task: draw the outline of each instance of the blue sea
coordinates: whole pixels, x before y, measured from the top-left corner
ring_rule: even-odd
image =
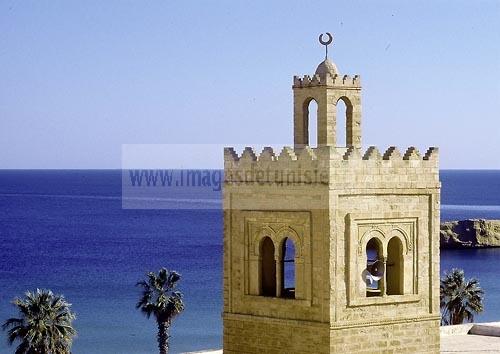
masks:
[[[222,211],[216,208],[143,210],[122,208],[121,170],[3,170],[0,174],[0,321],[17,314],[10,301],[28,289],[48,288],[67,297],[77,315],[75,326],[78,332],[73,348],[74,354],[156,353],[156,326],[153,320],[148,320],[134,307],[140,292],[134,285],[148,271],[166,267],[182,273],[180,288],[185,295],[186,311],[173,322],[171,349],[173,353],[211,348],[221,348],[222,344]],[[500,171],[456,171],[442,171],[442,220],[473,218],[500,219]],[[442,250],[441,255],[441,272],[454,267],[464,268],[467,275],[477,277],[486,291],[486,311],[477,317],[478,321],[500,320],[500,281],[498,281],[500,265],[500,249],[478,250]],[[4,334],[0,332],[0,353],[14,352],[7,345]]]

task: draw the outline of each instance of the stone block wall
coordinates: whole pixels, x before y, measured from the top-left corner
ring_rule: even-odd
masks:
[[[258,353],[281,354],[317,354],[330,352],[330,332],[328,323],[320,323],[301,321],[280,320],[271,318],[240,315],[228,315],[224,315],[224,354]]]
[[[407,353],[439,353],[440,347],[439,320],[431,319],[432,320],[413,321],[409,321],[390,324],[368,324],[362,327],[340,328],[332,328],[330,335],[330,353],[400,354]]]

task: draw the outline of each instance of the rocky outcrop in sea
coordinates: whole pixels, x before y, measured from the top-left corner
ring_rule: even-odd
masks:
[[[440,230],[440,242],[441,248],[475,248],[500,247],[500,220],[468,219],[469,220],[464,220],[441,223]]]

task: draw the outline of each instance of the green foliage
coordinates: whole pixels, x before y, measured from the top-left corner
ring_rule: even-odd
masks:
[[[478,280],[474,278],[466,279],[462,269],[453,268],[450,272],[447,272],[441,280],[440,287],[441,325],[453,325],[462,324],[466,319],[469,323],[474,321],[474,314],[482,312],[484,309],[483,304],[484,292],[480,286]]]
[[[7,331],[8,341],[11,346],[16,341],[21,342],[16,349],[15,354],[32,354],[36,353],[55,354],[65,354],[70,353],[73,337],[76,337],[76,332],[72,326],[72,321],[76,318],[75,314],[71,311],[71,305],[60,295],[55,295],[49,290],[44,290],[36,289],[35,292],[27,291],[24,298],[17,298],[13,300],[13,304],[17,307],[20,317],[7,319],[2,326],[3,331]]]
[[[152,315],[155,317],[158,327],[158,343],[160,354],[164,354],[168,352],[169,342],[169,334],[168,334],[172,319],[181,313],[185,307],[182,297],[182,293],[175,290],[177,284],[180,280],[180,275],[176,272],[162,268],[158,273],[148,272],[145,279],[136,284],[143,289],[140,299],[135,308],[140,309],[149,319]]]

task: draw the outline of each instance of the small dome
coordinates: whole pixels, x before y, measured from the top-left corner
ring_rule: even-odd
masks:
[[[331,73],[329,74],[334,75],[338,74],[338,71],[336,65],[328,59],[325,59],[324,61],[319,64],[316,70],[315,74],[323,75],[327,73]]]

